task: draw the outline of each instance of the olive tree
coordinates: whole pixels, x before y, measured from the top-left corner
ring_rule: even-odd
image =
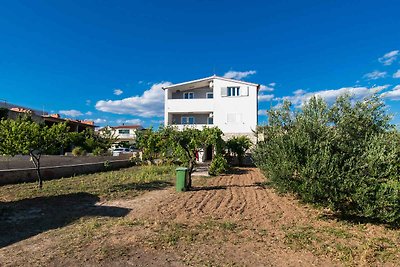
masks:
[[[20,154],[25,155],[29,155],[36,169],[38,180],[38,184],[39,188],[42,188],[42,177],[40,169],[41,167],[41,156],[46,153],[55,153],[60,151],[68,143],[69,137],[68,128],[65,123],[55,124],[50,127],[36,123],[27,117],[14,120],[8,119],[0,121],[0,154],[14,156]]]

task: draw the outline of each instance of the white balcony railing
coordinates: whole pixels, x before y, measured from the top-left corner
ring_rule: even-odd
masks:
[[[201,130],[205,127],[214,127],[214,125],[212,124],[174,124],[170,126],[176,127],[178,130],[182,130],[186,128],[192,128]]]
[[[214,109],[214,103],[213,99],[168,99],[166,103],[166,108],[168,112],[183,112],[181,113],[188,112],[212,112]]]

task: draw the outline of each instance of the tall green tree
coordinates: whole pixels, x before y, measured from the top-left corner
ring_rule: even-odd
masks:
[[[29,155],[36,169],[38,180],[38,185],[40,189],[43,185],[41,171],[41,155],[48,153],[52,154],[63,149],[69,143],[69,137],[68,128],[65,123],[55,124],[50,127],[36,123],[29,118],[26,117],[15,120],[8,119],[0,121],[0,154],[14,156],[20,154],[25,155]]]

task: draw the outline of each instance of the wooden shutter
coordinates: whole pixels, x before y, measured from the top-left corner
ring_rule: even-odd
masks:
[[[221,96],[227,96],[228,94],[228,88],[226,87],[222,87],[221,90]]]

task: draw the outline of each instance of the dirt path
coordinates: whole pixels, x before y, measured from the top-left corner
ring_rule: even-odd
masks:
[[[231,174],[208,178],[200,177],[193,178],[194,190],[178,194],[173,188],[149,192],[133,199],[122,199],[97,203],[96,207],[111,207],[130,211],[125,217],[105,219],[101,217],[92,218],[58,229],[46,232],[14,244],[0,250],[0,265],[11,266],[164,266],[327,266],[356,265],[360,266],[377,265],[395,266],[399,259],[400,253],[396,244],[400,243],[400,235],[394,230],[388,230],[381,226],[371,225],[355,226],[330,219],[320,219],[323,212],[299,203],[294,197],[279,195],[271,188],[264,186],[265,178],[257,168],[242,168]],[[381,240],[390,240],[384,246]]]

